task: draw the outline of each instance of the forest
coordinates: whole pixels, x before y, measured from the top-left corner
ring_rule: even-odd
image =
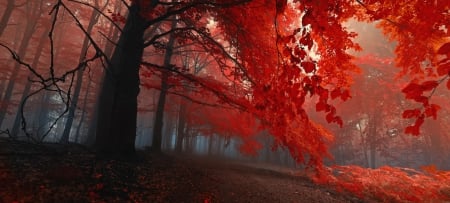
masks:
[[[181,181],[203,185],[221,179],[202,175],[208,167],[235,162],[239,165],[270,166],[271,174],[286,170],[297,181],[308,181],[309,187],[323,187],[337,198],[355,197],[341,202],[450,202],[450,144],[450,2],[446,0],[155,0],[2,0],[0,6],[0,180],[6,185],[0,187],[0,202],[65,202],[58,197],[49,198],[55,191],[49,187],[68,187],[57,191],[64,193],[79,185],[91,185],[68,194],[77,202],[228,202],[312,202],[322,194],[308,199],[269,199],[277,197],[250,197],[235,191],[229,196],[218,195],[225,186],[197,186],[175,186]],[[115,189],[131,178],[138,189]],[[228,170],[252,176],[251,172],[227,166]],[[179,191],[191,191],[193,196],[182,197]],[[39,176],[56,182],[38,182]],[[248,169],[256,175],[263,172]],[[144,186],[146,181],[152,182],[152,186]],[[255,187],[252,194],[261,192]],[[338,201],[323,199],[317,202]]]

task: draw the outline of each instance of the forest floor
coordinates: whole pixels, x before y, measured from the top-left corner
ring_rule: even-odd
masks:
[[[349,194],[340,193],[326,187],[314,184],[311,180],[304,176],[272,168],[233,162],[228,162],[215,159],[190,156],[178,156],[145,152],[139,152],[139,159],[132,161],[105,159],[96,158],[95,154],[79,145],[62,145],[54,144],[36,145],[4,139],[0,139],[0,203],[19,202],[177,202],[198,202],[202,203],[217,202],[306,202],[310,203],[319,202],[327,203],[332,202],[364,202]]]

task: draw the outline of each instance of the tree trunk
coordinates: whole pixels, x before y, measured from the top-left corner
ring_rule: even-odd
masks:
[[[98,96],[95,103],[94,107],[94,111],[92,117],[89,122],[87,134],[87,137],[83,143],[84,144],[88,146],[92,146],[95,144],[98,116],[98,108],[100,100],[100,93],[102,85],[99,86],[101,87],[96,86],[95,91],[96,91]],[[110,42],[114,42],[118,40],[119,30],[114,26],[110,26],[108,37],[109,40],[105,40],[105,45],[104,52],[106,56],[106,57],[111,58],[113,50],[114,44]],[[116,0],[115,5],[119,5],[115,8],[114,13],[118,13],[121,9],[121,5],[120,0]],[[100,73],[102,80],[99,84],[103,84],[105,77],[104,75],[105,73],[103,69],[98,69],[101,71]]]
[[[27,81],[24,89],[22,94],[21,103],[19,109],[17,110],[11,133],[12,136],[14,137],[18,136],[21,119],[21,110],[24,104],[25,97],[29,94],[31,87],[31,81]],[[35,68],[35,70],[38,66],[39,60],[43,50],[46,40],[45,40],[48,35],[48,33],[50,29],[48,26],[41,36],[40,39],[31,67]],[[29,77],[33,76],[30,72]]]
[[[83,79],[83,75],[85,67],[81,67],[77,72],[76,82],[74,91],[71,103],[70,104],[69,110],[62,137],[61,136],[60,143],[68,143],[72,126],[75,115],[75,111],[78,103],[80,93]],[[97,23],[99,14],[98,12],[94,10],[91,15],[89,24],[86,30],[86,33],[89,34],[91,33],[94,26]],[[88,51],[89,40],[88,36],[85,36],[82,47],[79,60],[79,63],[81,63],[86,59],[87,49]]]
[[[6,115],[7,110],[9,105],[9,102],[11,99],[15,83],[17,82],[16,80],[18,76],[21,64],[17,63],[16,63],[13,69],[2,100],[1,99],[0,110],[0,127]],[[32,36],[35,30],[36,24],[36,19],[32,19],[27,22],[26,26],[21,42],[21,44],[18,51],[18,55],[21,59],[25,58],[26,51],[27,49]],[[40,9],[35,9],[38,10]]]
[[[161,87],[160,94],[155,115],[155,119],[153,131],[152,148],[155,152],[161,152],[162,136],[163,123],[164,115],[164,109],[165,103],[168,87],[167,81],[169,76],[169,70],[162,70]],[[175,40],[174,34],[170,34],[168,44],[167,42],[163,66],[167,69],[169,69],[171,65],[171,60],[173,53],[173,47]],[[172,18],[172,29],[176,27],[176,21]]]
[[[42,94],[42,95],[40,99],[40,103],[41,105],[37,113],[34,114],[36,115],[33,119],[33,125],[37,128],[36,132],[35,139],[39,140],[39,141],[43,139],[46,132],[49,127],[49,115],[50,97],[50,92],[45,91],[40,93]]]
[[[185,119],[186,115],[186,103],[184,99],[185,98],[180,98],[181,100],[179,110],[178,118],[177,133],[176,142],[175,151],[180,153],[182,150],[182,146],[185,135],[185,131],[186,123]]]
[[[135,151],[136,124],[137,120],[137,97],[139,93],[139,69],[143,52],[143,36],[145,28],[145,20],[139,14],[139,10],[137,4],[132,4],[129,10],[129,14],[116,48],[111,59],[111,63],[106,71],[100,93],[98,111],[98,115],[95,146],[99,153],[105,155],[118,156],[127,156],[134,155]]]
[[[14,0],[7,0],[7,4],[2,16],[1,20],[0,21],[0,35],[1,37],[3,33],[8,24],[9,18],[10,18],[15,6],[14,4]]]
[[[87,88],[84,97],[83,107],[82,110],[82,114],[81,114],[79,123],[76,129],[75,138],[75,142],[78,143],[79,143],[79,139],[80,135],[81,127],[84,123],[85,115],[86,115],[86,111],[88,96],[90,91],[89,90],[91,86],[91,81],[90,79],[87,85]]]

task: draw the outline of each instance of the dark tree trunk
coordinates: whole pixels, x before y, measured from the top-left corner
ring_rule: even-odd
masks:
[[[176,152],[181,152],[182,150],[182,146],[185,135],[185,131],[186,123],[185,119],[186,115],[186,103],[183,98],[179,98],[181,99],[179,110],[178,118],[177,133],[175,149]]]
[[[164,109],[168,88],[167,82],[169,75],[169,70],[163,70],[162,73],[160,94],[155,115],[155,119],[153,131],[152,148],[155,152],[161,152],[162,137],[162,133],[164,116]],[[164,68],[169,69],[171,65],[171,60],[173,53],[173,47],[175,40],[173,34],[170,34],[168,42],[166,46],[166,50],[164,60]],[[176,21],[172,19],[172,29],[176,27]]]
[[[139,67],[141,62],[143,51],[143,36],[145,28],[145,20],[139,14],[138,5],[134,4],[129,8],[129,14],[118,43],[111,59],[111,63],[106,72],[100,94],[98,110],[98,115],[95,146],[99,153],[105,155],[118,156],[127,156],[134,155],[135,151],[136,124],[137,120],[137,97],[139,93]]]
[[[94,107],[94,112],[89,122],[87,134],[87,137],[83,143],[84,144],[89,146],[93,146],[95,144],[96,136],[97,125],[98,115],[98,108],[100,100],[100,96],[97,97]],[[104,52],[107,57],[110,58],[112,57],[112,53],[114,49],[115,44],[114,44],[110,42],[115,42],[118,40],[119,36],[119,29],[118,29],[114,26],[110,26],[110,28],[108,34],[108,38],[106,38],[110,40],[105,40],[105,45]],[[120,0],[116,0],[114,4],[115,5],[119,5],[114,8],[114,13],[118,13],[122,11],[121,10],[122,4]],[[99,93],[95,95],[100,95],[101,87],[101,85],[99,89],[99,87],[96,87],[96,91]],[[100,84],[104,84],[103,83],[105,76],[103,75],[103,79],[100,83]],[[100,74],[105,74],[102,68],[101,70]]]
[[[91,86],[91,81],[90,79],[87,85],[87,88],[84,96],[84,100],[82,110],[82,114],[81,114],[79,123],[76,129],[75,136],[75,142],[78,143],[79,143],[80,132],[81,130],[81,126],[84,125],[85,115],[86,115],[86,111],[88,96],[90,91],[89,90]]]

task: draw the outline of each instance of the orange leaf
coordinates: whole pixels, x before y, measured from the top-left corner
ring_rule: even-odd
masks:
[[[430,174],[436,174],[438,171],[435,165],[429,165],[425,166],[422,166],[421,169],[426,172]]]
[[[450,80],[448,80],[447,83],[447,87],[450,91]]]

